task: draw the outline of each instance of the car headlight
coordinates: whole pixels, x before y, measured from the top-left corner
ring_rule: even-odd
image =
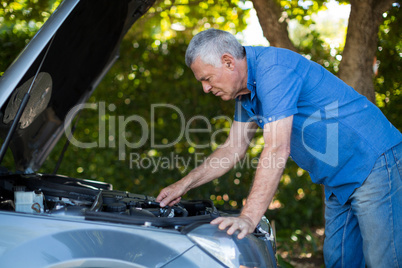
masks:
[[[187,236],[202,249],[210,255],[211,255],[226,266],[231,268],[248,267],[276,267],[276,260],[270,243],[259,239],[252,235],[248,235],[244,238],[239,240],[236,233],[232,235],[228,235],[225,231],[219,230],[217,225],[212,225],[204,224],[190,231]]]
[[[257,232],[257,236],[258,234],[262,234],[264,237],[263,239],[268,241],[270,242],[274,252],[276,252],[276,241],[275,234],[268,219],[264,216],[263,216],[256,228]]]

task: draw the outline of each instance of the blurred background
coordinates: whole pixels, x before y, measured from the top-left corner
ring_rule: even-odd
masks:
[[[320,1],[274,0],[234,1],[157,0],[147,14],[134,24],[121,44],[120,58],[104,78],[88,102],[96,104],[97,109],[84,109],[76,126],[74,137],[81,142],[97,142],[104,145],[86,150],[70,144],[56,173],[74,177],[104,181],[113,184],[115,189],[156,196],[162,188],[180,179],[196,166],[226,139],[234,113],[234,102],[224,102],[212,95],[205,94],[184,61],[185,50],[192,37],[200,31],[213,27],[232,32],[243,45],[270,45],[291,49],[319,63],[373,101],[398,129],[402,130],[401,60],[402,54],[402,35],[400,1]],[[324,230],[322,186],[311,183],[308,173],[289,160],[280,183],[279,189],[266,215],[275,226],[278,244],[278,259],[282,267],[323,267],[322,248]],[[54,0],[0,0],[0,76],[62,1]],[[222,210],[241,209],[249,190],[263,142],[259,131],[252,142],[256,145],[249,149],[246,159],[223,177],[189,192],[184,199],[210,199]],[[64,135],[39,172],[52,173],[67,141]],[[138,122],[127,120],[132,116],[140,116],[147,124],[150,137],[137,148],[126,146],[140,141],[145,132]],[[187,128],[211,130],[182,136],[183,120]],[[10,170],[14,170],[12,156],[8,151],[4,164]],[[175,108],[151,108],[156,104],[168,104]]]

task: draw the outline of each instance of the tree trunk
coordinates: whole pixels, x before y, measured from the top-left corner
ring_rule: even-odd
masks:
[[[252,0],[255,9],[264,35],[272,46],[286,48],[295,51],[297,51],[290,39],[288,33],[287,26],[286,13],[282,13],[281,8],[278,3],[274,0]]]
[[[357,91],[368,98],[370,101],[375,102],[375,94],[373,82],[373,64],[377,48],[379,26],[383,19],[382,14],[391,7],[393,0],[384,0],[380,1],[374,0],[351,0],[351,12],[349,18],[348,29],[346,39],[345,47],[343,52],[338,74],[339,78],[351,86]]]

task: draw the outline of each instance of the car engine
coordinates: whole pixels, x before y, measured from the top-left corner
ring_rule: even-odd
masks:
[[[220,215],[211,200],[185,200],[173,206],[161,207],[154,197],[122,191],[113,190],[110,184],[95,181],[78,179],[55,175],[33,174],[13,174],[0,177],[0,210],[12,211],[63,217],[85,217],[86,220],[101,221],[172,228],[176,228],[196,222],[209,222]]]

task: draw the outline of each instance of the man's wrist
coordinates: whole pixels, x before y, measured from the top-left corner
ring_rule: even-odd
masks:
[[[186,191],[188,191],[192,189],[197,187],[197,183],[198,179],[197,180],[198,173],[193,171],[188,174],[180,180],[183,186],[185,187]]]
[[[254,227],[258,225],[261,219],[261,217],[254,215],[250,214],[252,213],[247,213],[247,211],[242,211],[240,215],[241,218],[245,218],[250,221],[253,225]]]

